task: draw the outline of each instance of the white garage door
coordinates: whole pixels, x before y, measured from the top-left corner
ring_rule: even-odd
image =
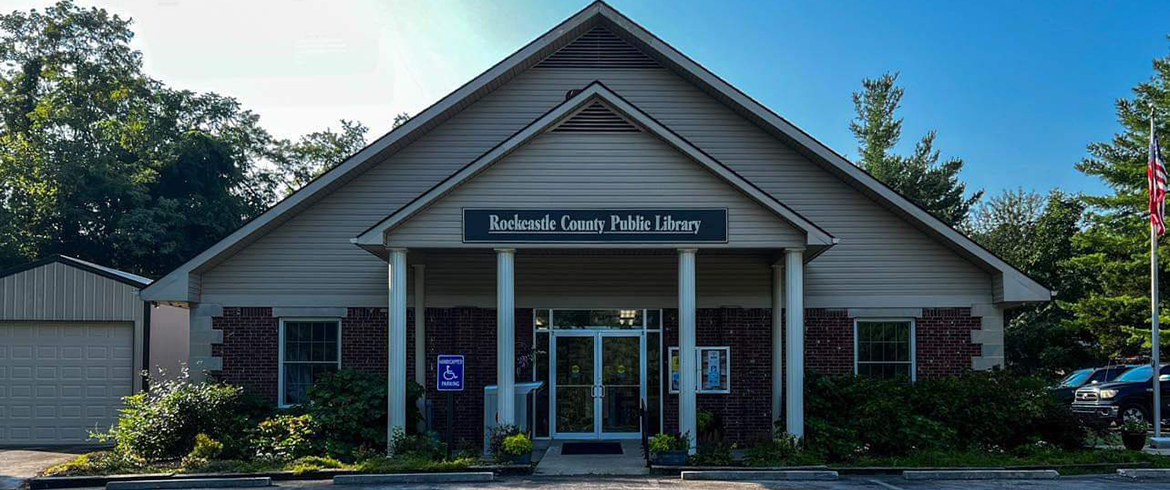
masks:
[[[116,420],[122,397],[132,394],[133,348],[132,325],[128,323],[84,323],[72,322],[46,323],[0,322],[0,445],[45,445],[93,443],[87,436],[91,429],[107,430]]]

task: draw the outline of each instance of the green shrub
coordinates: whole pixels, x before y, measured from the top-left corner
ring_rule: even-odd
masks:
[[[211,461],[216,459],[223,453],[224,447],[223,443],[215,440],[203,433],[198,433],[195,438],[195,443],[193,448],[190,453],[183,458],[181,465],[184,468],[200,468],[205,466]]]
[[[533,452],[533,444],[527,435],[521,433],[510,436],[504,439],[501,447],[503,454],[514,456],[519,456]]]
[[[736,448],[736,444],[729,444],[723,441],[709,441],[698,445],[695,454],[688,456],[687,463],[693,466],[733,466],[735,462],[731,451]]]
[[[689,449],[689,438],[685,435],[660,433],[651,437],[648,442],[649,448],[651,454],[660,454],[672,451],[685,451]]]
[[[257,459],[276,461],[287,461],[314,454],[315,423],[311,415],[306,414],[297,416],[285,414],[273,417],[262,421],[253,432],[252,441],[253,453]]]
[[[921,451],[954,450],[1010,450],[1040,441],[1066,449],[1079,448],[1085,434],[1078,421],[1067,408],[1048,392],[1046,383],[1039,379],[1015,377],[1002,372],[979,372],[953,378],[925,379],[912,384],[905,381],[850,377],[834,378],[813,376],[807,386],[806,399],[807,412],[805,449],[830,462],[850,461],[862,457],[899,456]]]
[[[437,439],[436,434],[408,434],[400,430],[396,430],[392,437],[391,447],[394,457],[411,457],[438,461],[443,460],[446,454],[446,445]]]
[[[489,440],[489,451],[494,455],[498,457],[503,454],[503,442],[509,437],[523,433],[517,426],[508,424],[502,424],[495,427],[490,431]]]
[[[387,446],[387,382],[384,376],[348,369],[344,369],[318,378],[308,392],[308,400],[304,407],[305,412],[311,416],[318,428],[318,436],[327,455],[344,460],[353,460],[359,450],[382,452]],[[416,402],[423,389],[416,383],[408,382],[407,391],[407,431],[413,432],[421,416],[416,407]]]
[[[764,467],[797,466],[818,464],[822,462],[817,456],[805,450],[802,441],[786,434],[779,434],[774,438],[760,442],[745,451],[744,464],[748,466]]]
[[[191,383],[186,377],[174,380],[159,381],[152,384],[152,390],[123,398],[125,405],[117,422],[108,432],[92,435],[102,441],[114,440],[116,452],[124,456],[149,462],[178,459],[190,453],[195,444],[196,435],[201,433],[224,444],[223,452],[229,456],[242,455],[247,447],[246,432],[254,423],[256,415],[267,410],[268,405],[244,394],[240,387],[219,383]]]

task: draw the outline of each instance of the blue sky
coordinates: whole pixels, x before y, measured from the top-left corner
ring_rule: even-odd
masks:
[[[863,78],[897,70],[906,93],[901,114],[905,121],[902,151],[907,151],[925,131],[935,128],[943,155],[965,158],[963,178],[973,187],[995,192],[1008,188],[1101,192],[1104,186],[1074,170],[1090,142],[1108,140],[1118,129],[1112,103],[1152,75],[1151,60],[1170,54],[1170,2],[1043,1],[789,1],[721,2],[612,0],[611,4],[680,50],[841,153],[856,156],[856,144],[847,126],[854,113],[850,96]],[[420,111],[590,2],[584,1],[493,0],[367,1],[79,0],[83,5],[99,5],[136,20],[134,45],[145,52],[147,72],[175,86],[235,96],[261,116],[263,125],[286,138],[336,124],[338,119],[356,119],[370,126],[372,136],[388,131],[395,113]],[[6,9],[44,7],[46,0],[9,0]]]

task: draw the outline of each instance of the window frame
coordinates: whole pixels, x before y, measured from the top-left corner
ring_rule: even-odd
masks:
[[[853,372],[854,376],[860,376],[859,369],[860,364],[859,347],[860,342],[859,333],[859,328],[861,323],[908,323],[910,328],[909,336],[910,372],[910,382],[916,382],[917,378],[917,353],[916,330],[916,318],[908,317],[864,317],[864,318],[853,318]],[[868,364],[904,364],[905,361],[894,362],[884,361],[864,361]]]
[[[342,347],[342,319],[335,317],[283,317],[279,319],[278,330],[278,408],[287,408],[297,405],[285,402],[285,351],[286,323],[291,322],[295,323],[300,322],[335,322],[337,330],[337,348],[336,365],[339,371],[342,365],[341,359]],[[315,362],[293,361],[298,363],[327,364],[329,362]]]

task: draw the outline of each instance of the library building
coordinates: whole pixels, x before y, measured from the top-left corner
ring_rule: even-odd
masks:
[[[194,377],[229,382],[286,407],[302,403],[315,378],[349,368],[388,376],[389,426],[406,425],[408,383],[421,384],[427,426],[443,434],[450,409],[457,441],[482,445],[486,427],[515,423],[539,439],[633,439],[665,431],[695,435],[700,414],[718,419],[724,436],[733,441],[757,441],[776,429],[803,435],[805,378],[812,374],[925,379],[1004,365],[1004,313],[1012,307],[1051,300],[1051,291],[883,184],[810,135],[603,2],[579,11],[140,292],[146,302],[187,308],[190,320],[190,367]]]

